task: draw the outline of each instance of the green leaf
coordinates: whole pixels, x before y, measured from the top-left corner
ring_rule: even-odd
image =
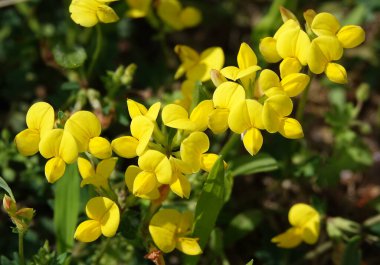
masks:
[[[269,155],[264,153],[260,153],[259,155],[253,156],[248,155],[236,157],[229,162],[230,167],[232,171],[233,176],[243,175],[247,175],[256,173],[267,172],[273,171],[278,169],[278,163],[274,158]]]
[[[202,249],[204,249],[212,231],[214,229],[217,218],[222,207],[224,203],[225,189],[225,176],[223,160],[221,156],[220,156],[209,173],[204,185],[195,209],[195,219],[194,226],[193,237],[199,238],[199,244]],[[197,264],[199,258],[197,255],[192,257],[186,257],[186,264]]]
[[[4,189],[12,199],[14,202],[15,200],[13,193],[11,189],[6,182],[1,176],[0,179],[0,188]]]
[[[355,236],[349,240],[345,248],[345,249],[342,260],[341,265],[360,265],[361,263],[361,251],[359,247],[360,241],[360,236]]]
[[[58,253],[62,253],[73,246],[74,238],[74,234],[77,223],[79,210],[80,198],[80,179],[76,163],[67,166],[64,176],[55,184],[54,217],[54,223],[57,240],[57,245]]]
[[[262,213],[257,210],[252,209],[244,212],[240,213],[233,218],[226,230],[224,237],[225,244],[227,247],[232,245],[237,241],[241,239],[254,230],[261,223],[262,219]]]
[[[86,50],[82,47],[76,46],[71,48],[65,47],[59,44],[53,48],[53,55],[55,60],[57,64],[64,68],[66,68],[71,69],[80,67],[84,62],[87,58]]]

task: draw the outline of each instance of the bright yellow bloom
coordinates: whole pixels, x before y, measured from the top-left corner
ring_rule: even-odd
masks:
[[[70,10],[72,20],[76,23],[84,27],[91,27],[95,25],[99,22],[105,23],[109,23],[116,22],[119,18],[112,8],[107,5],[107,3],[112,2],[117,0],[72,0],[72,1],[69,7],[69,12]]]
[[[156,189],[160,184],[168,184],[172,183],[173,178],[171,165],[169,159],[165,155],[158,151],[154,150],[147,150],[143,155],[139,157],[138,162],[139,168],[141,171],[134,175],[138,170],[127,170],[125,175],[127,184],[131,182],[130,179],[134,178],[133,183],[133,189],[131,190],[135,196],[139,196],[146,195],[150,193]]]
[[[284,137],[290,139],[298,139],[303,137],[304,136],[302,127],[301,124],[295,119],[286,117],[280,120],[279,133]]]
[[[192,173],[195,173],[199,171],[201,167],[202,158],[202,154],[208,151],[209,147],[209,140],[206,134],[202,132],[192,132],[187,138],[183,140],[180,147],[180,151],[181,159],[191,167]]]
[[[164,107],[162,113],[162,119],[165,125],[169,127],[185,130],[192,131],[203,131],[207,129],[208,123],[208,114],[212,112],[214,108],[212,100],[204,100],[197,105],[190,114],[190,118],[188,112],[184,108],[179,105],[175,104],[170,104]]]
[[[234,81],[240,79],[244,87],[247,89],[252,85],[256,72],[262,68],[257,65],[257,58],[254,52],[247,43],[243,42],[240,47],[237,58],[238,67],[233,66],[229,66],[224,68],[220,71],[222,75],[227,78]]]
[[[109,188],[108,179],[115,167],[117,160],[118,159],[114,157],[103,160],[97,165],[96,169],[94,169],[93,165],[86,159],[79,157],[78,160],[78,168],[81,175],[83,179],[81,183],[81,188],[85,185],[90,184],[98,188],[102,188],[108,190]]]
[[[347,83],[347,74],[345,68],[337,63],[333,63],[333,61],[338,60],[342,57],[343,53],[343,48],[337,38],[333,36],[321,36],[314,39],[311,44],[308,61],[309,68],[313,73],[318,74],[325,72],[326,75],[331,81],[342,84]]]
[[[132,165],[128,167],[125,172],[125,182],[129,191],[133,191],[134,189],[134,182],[138,174],[142,172],[143,170],[138,167],[139,166]],[[157,185],[153,190],[145,194],[141,194],[137,196],[144,199],[154,200],[158,199],[160,196],[159,189],[158,191],[159,185]]]
[[[191,185],[189,181],[185,175],[183,174],[191,174],[192,172],[191,167],[183,161],[174,157],[171,156],[169,160],[171,164],[172,170],[172,181],[170,184],[170,189],[176,194],[182,198],[189,198],[191,189]]]
[[[335,16],[327,12],[323,12],[316,15],[313,19],[311,25],[311,30],[318,36],[336,36],[343,48],[352,48],[356,47],[362,43],[365,39],[365,33],[363,29],[359,26],[355,25],[349,25],[341,27],[340,23]]]
[[[181,213],[173,209],[163,209],[156,213],[151,220],[149,226],[149,231],[151,235],[154,242],[159,249],[165,253],[168,253],[172,251],[176,248],[182,252],[188,255],[198,255],[202,253],[202,251],[198,243],[198,239],[194,238],[186,237],[191,231],[193,220],[193,216],[191,212],[187,212]]]
[[[202,14],[197,8],[193,7],[187,7],[183,8],[181,4],[178,0],[160,0],[158,3],[157,12],[158,16],[168,25],[172,28],[176,30],[183,30],[181,29],[197,26],[201,22],[202,18]]]
[[[219,155],[212,153],[203,153],[201,156],[201,160],[200,167],[201,169],[207,172],[210,172],[215,163],[219,158]],[[224,168],[227,169],[228,164],[224,161],[223,160]]]
[[[319,235],[320,217],[319,213],[312,207],[306,204],[299,203],[292,206],[289,212],[288,218],[290,223],[293,227],[289,229],[285,232],[273,238],[272,237],[272,242],[277,244],[278,247],[285,248],[292,248],[296,247],[303,241],[309,244],[315,244],[318,239]]]
[[[228,123],[231,130],[238,134],[242,134],[243,143],[247,151],[252,155],[254,155],[260,150],[263,143],[263,138],[261,133],[259,129],[264,129],[263,121],[262,120],[263,106],[256,100],[247,99],[244,101],[242,101],[235,105],[231,110],[231,112],[228,118]]]
[[[73,137],[69,132],[62,129],[54,129],[47,132],[41,140],[39,144],[39,149],[42,156],[49,159],[45,166],[45,175],[49,183],[53,183],[63,176],[66,168],[66,163],[70,164],[76,161],[78,153],[77,145]]]
[[[84,242],[91,242],[96,240],[102,234],[107,237],[112,237],[115,235],[119,225],[120,219],[120,212],[118,206],[111,200],[105,197],[94,197],[87,202],[86,209],[86,214],[89,219],[79,224],[75,232],[74,237],[78,240]]]
[[[127,0],[127,3],[129,7],[129,9],[126,14],[128,17],[135,18],[141,18],[147,16],[148,12],[149,13],[152,0]]]
[[[213,101],[215,109],[209,114],[208,126],[215,134],[225,132],[228,127],[228,119],[230,111],[232,107],[245,99],[245,92],[244,88],[240,85],[236,83],[232,82],[224,82],[219,86],[215,89],[213,96]]]
[[[91,154],[97,158],[102,159],[106,159],[111,157],[112,153],[112,148],[110,142],[106,139],[102,137],[94,137],[90,139],[89,143],[88,150]]]
[[[210,79],[210,73],[211,69],[220,70],[224,63],[224,54],[223,50],[219,47],[211,47],[199,54],[193,49],[187,46],[183,45],[176,45],[175,51],[181,59],[181,64],[175,74],[175,79],[178,79],[186,73],[186,77],[191,80],[204,82]]]
[[[150,120],[154,121],[156,120],[161,107],[161,103],[157,102],[150,107],[149,110],[143,105],[133,100],[129,99],[127,101],[127,105],[130,117],[132,119],[138,116],[144,116],[150,119]]]
[[[38,151],[40,139],[49,131],[53,129],[54,123],[54,110],[51,105],[45,102],[39,102],[32,105],[29,109],[26,115],[26,123],[28,128],[22,131],[16,135],[14,141],[18,150],[22,155],[27,156],[35,155]]]
[[[277,74],[271,70],[265,68],[260,74],[258,82],[261,90],[265,93],[270,89],[274,87],[279,88],[285,92],[289,97],[294,97],[300,94],[305,88],[308,84],[310,80],[309,76],[305,74],[299,73],[291,73],[284,77],[281,81]]]
[[[133,158],[137,156],[136,149],[137,151],[137,147],[139,144],[139,140],[136,138],[132,136],[122,136],[115,139],[111,142],[111,145],[113,150],[118,156],[126,158]]]

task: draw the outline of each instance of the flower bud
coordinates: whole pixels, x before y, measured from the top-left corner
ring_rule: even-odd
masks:
[[[291,11],[286,8],[282,6],[280,6],[280,11],[282,19],[284,23],[290,19],[292,19],[298,22],[297,18]]]
[[[211,79],[214,85],[217,87],[221,84],[227,81],[227,79],[220,73],[221,72],[215,69],[212,69],[210,72]]]
[[[15,201],[10,197],[8,195],[4,195],[3,200],[3,207],[8,214],[11,215],[15,213],[17,209]]]

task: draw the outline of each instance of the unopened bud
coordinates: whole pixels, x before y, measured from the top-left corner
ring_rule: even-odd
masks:
[[[3,200],[3,207],[8,214],[11,215],[15,213],[17,209],[16,204],[16,203],[12,198],[7,195],[4,195]]]
[[[228,81],[227,80],[221,73],[219,73],[221,72],[215,69],[212,69],[210,72],[211,79],[214,85],[217,87],[221,84]]]
[[[298,20],[296,16],[289,10],[286,8],[282,6],[280,6],[280,11],[282,19],[284,23],[290,19],[294,19],[293,20],[298,22]]]
[[[316,15],[316,12],[314,10],[310,9],[306,10],[303,14],[304,18],[306,22],[306,30],[308,34],[311,34],[312,33],[311,29],[311,25],[313,20]]]
[[[137,65],[133,63],[129,65],[125,68],[124,75],[123,75],[120,80],[123,85],[130,85],[132,83],[135,72],[136,72],[137,66]]]

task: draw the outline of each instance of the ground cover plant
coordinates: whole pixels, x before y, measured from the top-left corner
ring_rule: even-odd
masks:
[[[2,195],[0,264],[274,264],[329,264],[340,265],[379,264],[380,233],[379,128],[380,120],[378,71],[380,4],[375,1],[267,1],[103,0],[29,1],[5,0],[0,3],[0,82],[1,90],[0,191]]]

